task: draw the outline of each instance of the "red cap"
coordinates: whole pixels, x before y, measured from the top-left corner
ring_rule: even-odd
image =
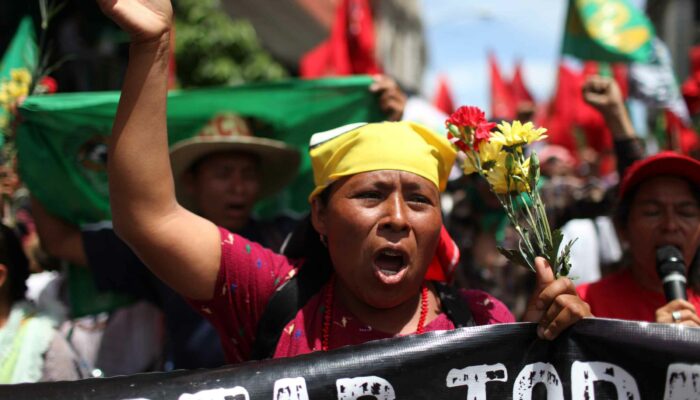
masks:
[[[618,197],[622,199],[628,194],[630,190],[642,182],[660,176],[674,176],[686,179],[695,185],[700,186],[700,161],[681,154],[669,151],[664,151],[636,162],[629,167],[619,188]]]

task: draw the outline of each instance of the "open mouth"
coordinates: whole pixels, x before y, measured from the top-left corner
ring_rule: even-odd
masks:
[[[408,263],[408,257],[404,252],[390,249],[384,249],[379,252],[374,261],[380,273],[386,276],[394,276],[407,267]]]

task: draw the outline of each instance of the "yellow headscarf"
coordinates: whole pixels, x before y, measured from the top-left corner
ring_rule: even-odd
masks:
[[[354,124],[313,135],[310,144],[310,154],[314,176],[315,188],[309,196],[309,201],[339,178],[365,172],[380,170],[399,170],[413,173],[429,180],[441,191],[445,189],[448,177],[457,154],[446,137],[414,122],[403,121],[363,124]]]

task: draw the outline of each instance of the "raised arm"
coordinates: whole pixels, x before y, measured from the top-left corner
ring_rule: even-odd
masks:
[[[637,137],[632,123],[626,108],[620,88],[613,78],[594,75],[588,77],[583,86],[583,96],[585,101],[599,111],[604,118],[607,126],[611,131],[614,144],[618,172],[620,177],[624,176],[626,169],[634,162],[644,157],[644,148],[642,143]]]
[[[115,231],[158,276],[178,292],[193,299],[204,300],[211,298],[216,280],[221,252],[219,233],[214,224],[186,210],[177,203],[168,152],[166,115],[167,73],[169,50],[169,33],[172,26],[172,8],[169,0],[98,0],[101,10],[122,28],[131,38],[129,60],[120,100],[109,144],[108,167],[111,206]]]
[[[599,111],[605,119],[606,124],[610,130],[614,140],[620,140],[636,138],[634,128],[627,112],[623,97],[620,89],[616,82],[612,78],[595,75],[588,76],[583,86],[583,96],[585,101]]]

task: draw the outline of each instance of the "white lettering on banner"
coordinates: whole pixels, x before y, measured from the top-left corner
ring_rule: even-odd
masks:
[[[615,364],[604,362],[590,361],[586,362],[574,361],[571,366],[571,400],[595,400],[596,396],[594,382],[607,382],[614,385],[618,399],[635,400],[641,399],[636,381],[626,370]],[[517,400],[532,400],[533,388],[539,384],[545,385],[548,400],[564,400],[564,384],[554,366],[550,363],[538,362],[524,366],[515,378],[512,388],[512,399]],[[508,371],[503,363],[469,366],[462,369],[451,369],[446,376],[446,386],[450,388],[468,386],[466,400],[487,400],[487,383],[496,381],[501,382],[508,382]],[[377,400],[397,400],[393,385],[385,379],[377,376],[366,376],[362,377],[336,379],[337,400],[354,400],[371,398]],[[677,400],[700,399],[700,364],[673,363],[668,365],[665,384],[664,400]],[[274,384],[273,400],[309,400],[307,385],[304,377],[277,379]],[[232,388],[222,388],[203,390],[193,394],[185,393],[180,396],[178,400],[250,400],[249,393],[244,387],[238,386]],[[131,398],[130,400],[149,400],[145,398]]]
[[[497,363],[499,364],[487,365],[470,366],[463,369],[451,369],[448,373],[446,380],[446,384],[448,388],[462,386],[468,386],[468,399],[475,400],[486,400],[486,383],[494,381],[507,381],[508,377],[507,371],[503,363]]]
[[[301,376],[296,378],[286,378],[275,381],[273,393],[273,400],[309,400],[305,379]]]
[[[696,399],[700,398],[700,365],[694,364],[673,363],[668,366],[666,378],[666,384],[664,400],[677,400]]]
[[[638,388],[635,379],[624,369],[614,364],[603,362],[584,362],[574,361],[571,370],[571,380],[572,400],[595,400],[594,386],[594,382],[599,381],[606,381],[614,384],[618,399],[639,400],[640,396]]]
[[[561,380],[555,368],[551,364],[538,362],[526,365],[520,372],[515,380],[513,388],[513,400],[532,400],[532,390],[536,384],[541,383],[545,385],[547,389],[547,400],[564,400],[564,395]]]
[[[180,396],[178,400],[249,400],[249,395],[246,389],[240,386],[236,386],[236,387],[228,389],[221,388],[205,390],[200,391],[193,394],[185,393]]]
[[[337,396],[337,400],[355,400],[367,396],[373,397],[377,400],[395,400],[396,398],[393,386],[385,379],[375,376],[368,376],[364,377],[359,377],[336,380]]]

